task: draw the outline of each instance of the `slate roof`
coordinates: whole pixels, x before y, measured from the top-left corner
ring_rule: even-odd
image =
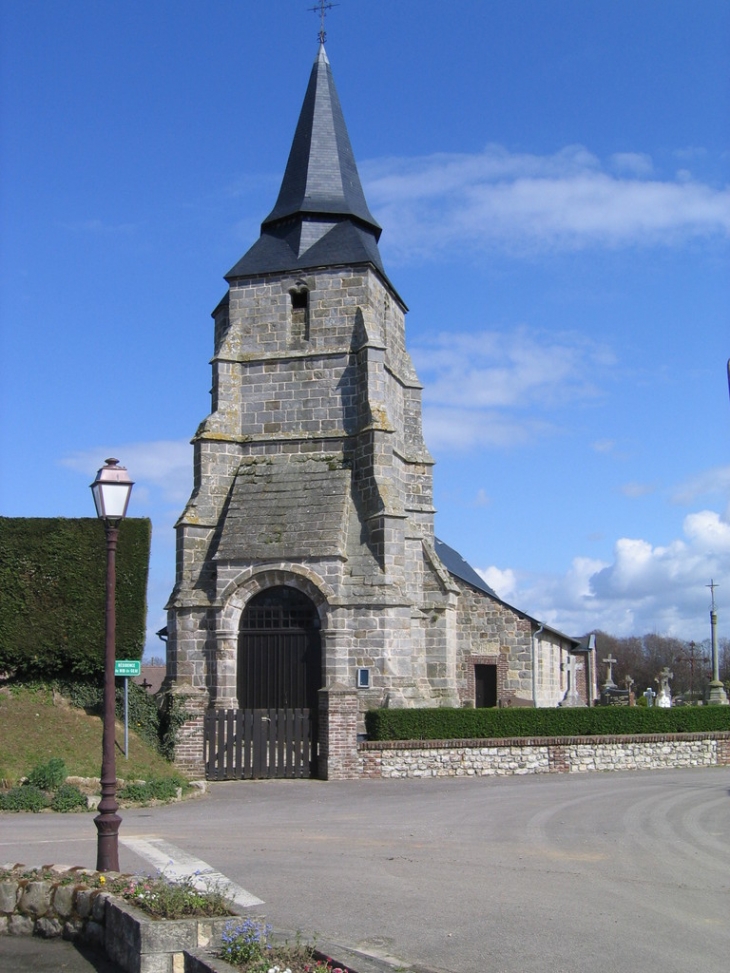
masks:
[[[465,560],[459,553],[436,537],[434,543],[436,554],[449,572],[453,575],[495,598],[501,600],[496,593]]]
[[[436,537],[434,545],[437,555],[450,574],[459,579],[482,591],[514,611],[519,615],[530,620],[536,627],[541,625],[547,630],[557,635],[561,638],[573,643],[573,651],[589,651],[591,647],[589,642],[582,643],[578,640],[538,620],[501,599],[496,593],[466,561],[459,553]]]
[[[377,244],[381,231],[366,202],[327,55],[322,44],[313,66],[276,205],[261,225],[261,237],[227,274],[227,279],[324,266],[370,262],[385,276]]]
[[[330,458],[317,455],[294,460],[298,467],[298,475],[292,475],[292,462],[287,454],[263,457],[252,457],[244,461],[236,476],[216,558],[223,560],[250,558],[271,561],[342,556],[345,544],[349,491],[351,472],[346,468],[332,469]]]

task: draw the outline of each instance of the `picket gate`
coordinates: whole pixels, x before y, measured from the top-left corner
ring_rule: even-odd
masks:
[[[312,747],[313,731],[309,709],[231,709],[227,710],[212,710],[205,714],[204,751],[207,780],[267,778],[303,778],[315,775],[315,754]]]

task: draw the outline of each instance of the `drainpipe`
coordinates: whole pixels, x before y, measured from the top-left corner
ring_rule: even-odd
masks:
[[[595,633],[590,633],[588,641],[588,656],[587,660],[588,664],[588,688],[587,692],[590,698],[587,702],[589,706],[595,706],[597,693],[598,692],[595,668],[596,640]]]
[[[540,626],[532,636],[532,690],[533,706],[537,708],[537,665],[538,643],[538,637],[544,629],[544,623],[540,623]]]

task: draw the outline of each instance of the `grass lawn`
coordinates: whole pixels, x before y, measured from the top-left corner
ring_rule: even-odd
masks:
[[[7,687],[0,690],[0,779],[12,784],[27,774],[37,765],[55,757],[63,759],[69,776],[98,777],[101,771],[102,723],[100,716],[87,714],[84,710],[75,707],[66,699],[46,688]],[[175,768],[135,734],[131,726],[129,732],[129,760],[124,757],[124,725],[117,722],[117,746],[116,769],[117,777],[123,779],[147,779],[151,777],[170,776]]]

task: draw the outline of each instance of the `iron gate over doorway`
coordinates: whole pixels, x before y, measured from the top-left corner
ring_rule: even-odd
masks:
[[[250,777],[306,777],[316,772],[318,691],[322,683],[319,617],[314,603],[298,589],[282,585],[266,589],[251,599],[242,615],[239,638],[237,688],[240,709],[207,713],[205,727],[205,755],[207,776],[211,779]]]

